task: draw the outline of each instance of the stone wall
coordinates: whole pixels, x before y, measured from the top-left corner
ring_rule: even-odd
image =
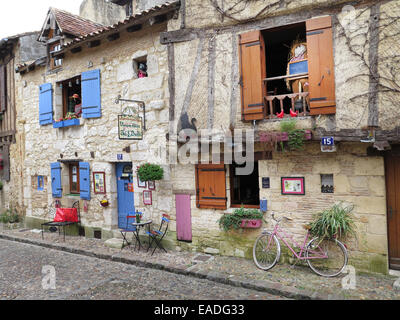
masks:
[[[62,69],[57,72],[49,72],[44,66],[17,78],[27,83],[19,89],[18,102],[21,110],[19,122],[24,124],[25,135],[24,192],[28,218],[51,219],[50,208],[55,206],[51,193],[50,164],[60,159],[69,160],[79,159],[90,163],[91,172],[103,170],[106,174],[107,196],[111,205],[106,208],[101,207],[99,202],[104,196],[94,194],[91,180],[91,200],[87,202],[80,200],[81,204],[82,221],[85,226],[110,230],[118,227],[118,215],[115,164],[117,160],[117,154],[123,154],[123,162],[133,162],[134,175],[137,166],[148,161],[161,163],[162,148],[165,144],[165,136],[168,131],[168,110],[167,103],[169,96],[167,70],[167,49],[159,44],[159,32],[165,30],[166,25],[158,25],[141,30],[133,34],[121,33],[121,38],[112,42],[104,41],[98,48],[84,48],[82,52],[77,54],[67,53],[63,61]],[[38,117],[39,85],[50,82],[54,88],[53,106],[56,120],[61,114],[61,90],[55,83],[74,77],[89,69],[100,69],[101,77],[101,95],[102,117],[95,119],[80,119],[80,126],[55,129],[52,125],[40,126]],[[129,104],[122,102],[116,105],[115,100],[120,94],[123,99],[143,100],[146,104],[146,130],[143,141],[124,141],[118,139],[118,117]],[[159,219],[161,210],[171,207],[171,193],[169,179],[169,167],[163,164],[166,172],[164,181],[157,183],[157,189],[153,193],[153,207],[144,207],[142,197],[142,189],[138,188],[135,175],[135,208],[141,210],[150,218]],[[68,166],[63,163],[62,178],[64,190],[61,202],[63,206],[69,206],[80,197],[69,195]],[[134,71],[135,60],[147,58],[148,68],[148,78],[138,79]],[[45,190],[40,192],[35,189],[35,178],[38,174],[47,177],[47,184]],[[122,150],[130,146],[131,153],[127,153]]]
[[[104,0],[83,0],[81,4],[80,9],[79,15],[84,18],[102,24],[106,26],[114,24],[124,20],[126,17],[126,12],[125,7],[120,6]]]
[[[299,127],[305,128],[320,127],[328,130],[359,129],[371,124],[373,113],[372,108],[377,110],[377,126],[386,130],[399,126],[399,111],[395,106],[399,92],[397,84],[399,72],[395,72],[398,65],[391,43],[399,43],[399,24],[391,18],[399,14],[394,1],[367,3],[358,7],[345,7],[347,1],[340,1],[334,6],[323,0],[310,2],[301,0],[286,4],[257,16],[257,20],[238,25],[238,21],[222,17],[209,2],[186,1],[186,26],[199,30],[192,40],[174,44],[175,48],[175,77],[180,80],[176,82],[175,119],[179,123],[179,116],[187,112],[189,119],[196,118],[198,128],[218,128],[226,132],[231,124],[236,128],[252,127],[241,122],[241,107],[239,77],[238,35],[256,29],[269,29],[303,21],[311,18],[329,14],[333,16],[333,33],[336,97],[336,118],[322,115],[312,123],[310,118],[299,119]],[[245,20],[258,12],[269,3],[244,1],[245,5],[239,16]],[[266,120],[257,122],[259,128],[263,130],[279,130],[279,122]],[[169,21],[169,31],[180,29],[182,20]],[[371,73],[371,57],[375,57],[378,73]],[[378,30],[378,42],[376,34],[369,31]],[[376,80],[379,84],[373,90]],[[229,0],[224,7],[228,8]]]
[[[367,157],[365,144],[342,143],[337,146],[337,153],[322,153],[318,143],[308,143],[305,150],[301,152],[273,152],[273,160],[262,160],[258,162],[259,168],[260,199],[266,199],[268,203],[268,210],[264,217],[267,222],[262,228],[273,229],[274,223],[271,217],[271,212],[275,212],[278,217],[285,216],[294,219],[282,225],[295,236],[296,241],[302,245],[306,231],[302,227],[313,220],[313,215],[323,210],[330,208],[333,204],[342,202],[344,206],[354,205],[354,213],[357,236],[346,239],[350,259],[349,263],[361,271],[386,273],[388,268],[387,257],[386,196],[384,168],[384,162],[382,157]],[[210,253],[251,258],[254,241],[259,234],[260,230],[241,229],[237,231],[224,232],[219,228],[218,221],[224,213],[232,213],[234,209],[230,207],[230,187],[229,170],[226,170],[226,183],[228,202],[228,210],[200,209],[196,207],[195,182],[195,165],[178,165],[173,167],[171,177],[174,193],[191,193],[191,207],[193,238],[193,242],[189,244],[179,243],[179,245],[194,250]],[[305,177],[305,195],[301,196],[281,194],[281,177]],[[321,193],[321,178],[321,174],[333,174],[334,193]],[[270,189],[262,189],[262,177],[270,177]]]

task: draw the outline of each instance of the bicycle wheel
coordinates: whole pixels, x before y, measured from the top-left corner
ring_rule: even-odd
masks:
[[[272,235],[269,231],[260,235],[256,240],[253,247],[253,259],[257,267],[265,271],[270,269],[275,266],[275,265],[279,259],[280,255],[280,245],[278,240],[275,235]]]
[[[327,239],[321,240],[317,238],[313,238],[307,246],[306,256],[309,267],[316,273],[321,276],[328,277],[334,277],[342,273],[347,264],[348,258],[347,251],[343,244],[339,241],[335,239]]]

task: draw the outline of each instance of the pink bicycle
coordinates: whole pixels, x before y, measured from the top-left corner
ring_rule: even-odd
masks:
[[[310,268],[316,273],[321,276],[328,277],[335,277],[343,272],[348,262],[348,256],[346,248],[343,243],[336,239],[324,239],[314,238],[307,242],[310,236],[309,227],[306,225],[304,226],[307,231],[303,245],[299,246],[294,239],[292,235],[288,235],[280,226],[281,219],[292,220],[292,219],[285,217],[278,220],[275,219],[274,213],[272,213],[272,218],[276,223],[273,231],[271,232],[264,230],[261,235],[257,238],[253,247],[253,259],[257,267],[265,271],[273,268],[280,259],[281,251],[280,243],[278,238],[283,242],[298,260],[306,260]],[[289,238],[291,240],[292,246],[285,240]],[[299,248],[298,252],[292,247]]]

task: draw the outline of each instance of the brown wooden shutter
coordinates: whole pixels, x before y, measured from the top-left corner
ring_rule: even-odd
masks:
[[[6,66],[4,65],[0,65],[0,112],[5,112],[7,104],[7,89],[6,82],[7,84],[6,71]]]
[[[197,197],[196,199],[198,208],[227,209],[226,183],[225,168],[224,164],[200,164],[196,166],[196,183]]]
[[[328,114],[333,114],[336,112],[335,89],[334,61],[333,56],[333,43],[332,18],[330,16],[311,19],[306,22],[308,59],[309,67],[309,81],[310,103],[310,111],[311,115]]]
[[[265,46],[263,37],[260,31],[253,31],[240,35],[240,60],[241,82],[242,115],[242,121],[261,120],[265,118],[265,111],[264,98],[266,95],[266,87],[263,80],[266,78],[266,65]]]

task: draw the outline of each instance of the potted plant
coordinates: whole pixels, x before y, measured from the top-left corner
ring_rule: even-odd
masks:
[[[335,238],[337,239],[344,238],[350,235],[356,235],[355,231],[354,216],[352,213],[354,206],[353,205],[345,206],[340,202],[325,210],[314,215],[314,220],[310,224],[310,233],[315,237],[322,239],[327,238],[331,239]]]
[[[103,207],[108,207],[109,205],[109,201],[108,200],[104,198],[104,199],[100,201],[100,205]]]
[[[247,228],[257,228],[261,227],[263,217],[263,213],[256,209],[245,209],[243,206],[242,208],[233,210],[235,211],[231,214],[226,214],[221,217],[218,222],[220,227],[225,231],[232,229]]]
[[[164,171],[162,167],[158,165],[154,164],[147,163],[137,168],[137,173],[140,180],[140,181],[144,182],[151,181],[155,181],[163,179]]]

